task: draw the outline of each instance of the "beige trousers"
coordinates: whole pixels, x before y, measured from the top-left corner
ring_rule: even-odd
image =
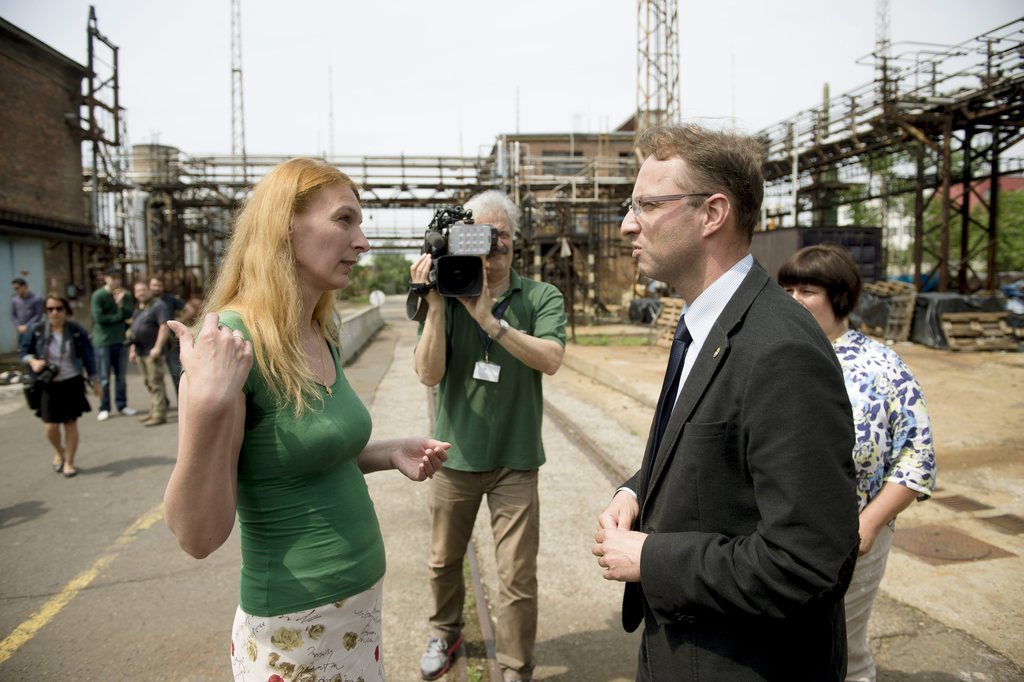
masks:
[[[144,383],[150,395],[149,417],[162,420],[166,419],[167,409],[167,398],[164,383],[164,357],[151,358],[147,356],[138,355],[137,358]]]
[[[539,543],[539,515],[538,472],[501,468],[488,472],[467,472],[443,469],[433,476],[430,489],[430,506],[432,517],[432,548],[428,565],[435,610],[429,620],[435,635],[453,643],[465,624],[462,616],[465,594],[462,568],[463,560],[482,498],[486,494],[495,546],[500,587],[497,612],[496,645],[498,663],[504,669],[526,680],[532,675],[538,611],[537,558]]]
[[[881,529],[868,553],[858,557],[854,573],[845,597],[848,656],[847,682],[874,682],[876,678],[876,667],[871,653],[867,627],[873,603],[883,577],[893,537],[893,529],[887,525]]]

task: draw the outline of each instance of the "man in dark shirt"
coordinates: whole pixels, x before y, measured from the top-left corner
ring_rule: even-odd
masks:
[[[142,420],[143,425],[148,427],[166,423],[167,405],[167,397],[164,385],[163,354],[167,344],[169,333],[167,322],[170,318],[167,307],[163,301],[155,297],[146,282],[139,282],[134,285],[134,295],[138,303],[131,325],[131,343],[129,353],[129,360],[138,364],[147,389],[150,394],[150,411]]]
[[[180,311],[184,308],[184,301],[172,293],[166,292],[162,279],[158,277],[151,277],[149,283],[149,287],[154,297],[162,300],[167,307],[170,319],[177,319]],[[170,334],[166,350],[164,354],[168,370],[171,376],[177,396],[182,368],[180,363],[179,348],[175,334]]]
[[[10,317],[19,339],[34,325],[44,318],[44,302],[42,298],[31,291],[25,279],[19,277],[12,280],[12,288],[14,292],[11,303]]]

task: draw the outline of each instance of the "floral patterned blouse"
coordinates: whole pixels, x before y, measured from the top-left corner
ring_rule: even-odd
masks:
[[[853,412],[855,443],[853,455],[857,478],[859,509],[863,509],[879,492],[885,482],[902,485],[919,493],[918,500],[928,499],[935,485],[935,458],[929,418],[920,385],[897,353],[887,346],[873,340],[856,330],[849,330],[833,342],[843,373]]]

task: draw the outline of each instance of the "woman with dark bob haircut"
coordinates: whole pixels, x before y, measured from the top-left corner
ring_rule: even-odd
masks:
[[[860,550],[854,574],[845,598],[848,647],[848,680],[876,680],[876,670],[868,645],[867,624],[871,608],[884,572],[897,514],[916,500],[928,499],[935,485],[935,458],[928,415],[921,388],[904,362],[892,349],[848,327],[848,316],[856,306],[862,282],[856,265],[845,251],[834,245],[816,245],[799,250],[781,268],[777,277],[780,285],[811,312],[834,346],[842,368],[852,409],[856,436],[853,455],[858,483]]]
[[[20,348],[21,361],[28,366],[35,385],[35,413],[43,422],[44,434],[54,453],[52,464],[53,470],[68,478],[76,476],[75,458],[79,442],[77,421],[82,414],[91,410],[86,394],[84,375],[88,376],[94,392],[99,396],[100,387],[94,357],[94,350],[86,330],[80,325],[69,319],[72,309],[67,299],[55,293],[48,293],[44,300],[45,318],[29,329],[22,338]]]

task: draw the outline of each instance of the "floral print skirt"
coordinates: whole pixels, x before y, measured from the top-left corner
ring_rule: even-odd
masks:
[[[381,647],[381,622],[382,580],[372,587],[349,598],[304,611],[269,617],[252,616],[237,609],[231,637],[231,660],[235,682],[381,682],[385,680]]]

